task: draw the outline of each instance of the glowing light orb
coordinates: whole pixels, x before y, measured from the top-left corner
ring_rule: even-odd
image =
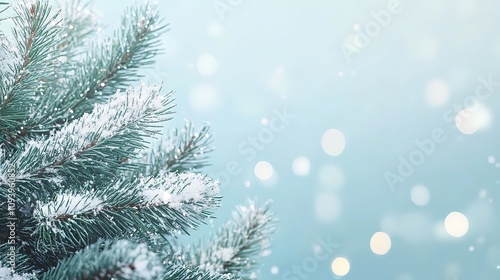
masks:
[[[197,63],[197,68],[200,74],[204,76],[211,76],[215,74],[217,72],[218,68],[218,64],[217,60],[213,55],[209,54],[203,54],[198,58]]]
[[[450,91],[447,84],[443,81],[438,79],[434,80],[433,80],[428,83],[425,92],[425,98],[427,103],[432,106],[436,107],[444,105],[449,99],[450,95]]]
[[[273,167],[269,162],[265,161],[261,161],[257,163],[254,168],[254,172],[257,178],[258,178],[261,180],[266,180],[270,179],[273,175],[274,171]]]
[[[302,156],[295,158],[292,164],[292,169],[294,173],[298,176],[306,176],[309,174],[310,168],[310,162],[308,158],[303,156]]]
[[[428,190],[425,186],[421,185],[415,185],[411,190],[411,194],[410,192],[412,202],[416,205],[419,206],[423,206],[427,205],[430,199],[430,194]]]
[[[469,223],[467,218],[464,214],[457,212],[452,212],[447,215],[447,216],[444,223],[446,231],[448,234],[454,237],[461,237],[465,235],[468,231],[469,227]]]
[[[350,270],[350,264],[348,260],[346,258],[342,257],[338,257],[334,259],[331,265],[332,272],[336,275],[339,276],[344,276],[348,274]]]
[[[483,106],[478,105],[473,108],[467,108],[461,111],[456,115],[455,120],[455,124],[459,131],[466,135],[470,135],[475,133],[479,130],[486,127],[490,124],[491,119],[491,115],[488,109]]]
[[[376,232],[372,237],[370,241],[370,247],[373,253],[374,253],[378,255],[384,255],[390,250],[391,246],[391,241],[390,237],[387,233],[383,232]]]
[[[322,137],[321,141],[321,145],[325,153],[331,156],[339,156],[344,150],[346,143],[345,137],[343,133],[340,131],[336,129],[327,129],[329,130],[325,131]]]

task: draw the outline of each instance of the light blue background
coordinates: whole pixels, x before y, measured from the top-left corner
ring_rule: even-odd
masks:
[[[235,160],[241,169],[222,190],[223,206],[217,213],[216,227],[228,218],[235,205],[244,202],[247,197],[274,200],[273,210],[280,221],[273,239],[272,255],[263,259],[261,279],[301,279],[284,277],[284,273],[313,256],[316,240],[331,238],[340,246],[307,274],[308,279],[336,279],[330,268],[331,261],[338,256],[347,257],[352,269],[343,279],[500,279],[500,226],[498,222],[499,169],[488,161],[489,156],[500,158],[497,114],[500,103],[498,91],[482,102],[482,106],[491,113],[490,125],[471,135],[464,135],[457,130],[454,122],[442,117],[447,110],[457,111],[453,104],[463,104],[480,83],[478,78],[492,76],[492,80],[499,81],[500,44],[498,12],[500,5],[499,1],[445,0],[401,1],[402,12],[393,16],[388,25],[348,61],[340,47],[350,35],[356,34],[355,23],[363,29],[373,18],[372,13],[385,9],[389,0],[321,1],[276,0],[270,1],[184,1],[160,1],[159,9],[172,29],[162,37],[165,51],[158,57],[155,68],[144,71],[148,81],[164,81],[164,90],[176,90],[177,114],[170,127],[179,126],[186,117],[200,126],[204,120],[210,121],[217,149],[211,156],[213,165],[206,170],[210,174],[220,174],[229,162]],[[442,129],[447,137],[412,175],[392,190],[384,178],[385,171],[397,172],[400,156],[406,158],[417,149],[415,141],[430,137],[433,129]],[[296,117],[251,159],[237,150],[240,144],[265,129],[261,122],[262,118],[273,119],[273,111],[285,108]],[[95,8],[101,11],[105,35],[113,34],[125,5],[134,1],[96,1]],[[452,238],[442,233],[444,219],[452,210],[464,213],[469,219],[469,231],[462,238]],[[339,129],[345,135],[346,147],[341,156],[331,157],[322,150],[321,136],[329,128]],[[315,202],[325,192],[338,198],[339,216],[327,223],[318,218]],[[450,90],[449,100],[440,106],[431,106],[426,100],[426,88],[432,80],[442,80]],[[384,256],[373,255],[369,245],[371,236],[382,229],[392,238],[392,249]],[[324,166],[334,166],[343,173],[343,185],[335,188],[321,186],[320,175]],[[196,69],[199,56],[209,53],[216,58],[218,67],[214,76],[204,76]],[[430,203],[422,207],[415,205],[410,198],[410,189],[417,184],[425,185],[430,193]],[[274,177],[270,181],[261,181],[254,175],[254,165],[260,161],[267,161],[274,166]],[[305,156],[312,162],[309,176],[295,176],[291,164],[297,156]],[[221,18],[213,5],[218,3],[235,3]],[[194,234],[194,238],[206,236],[212,228],[205,226]],[[273,266],[279,269],[278,275],[270,273]],[[245,187],[244,181],[250,181],[251,187]]]
[[[160,1],[159,9],[170,24],[171,31],[162,36],[166,53],[158,57],[154,70],[145,72],[150,81],[164,81],[164,90],[175,90],[178,105],[175,126],[187,117],[200,125],[204,119],[210,121],[216,140],[217,151],[211,156],[213,165],[206,171],[212,174],[225,170],[227,163],[235,159],[242,169],[222,190],[223,206],[217,213],[216,227],[229,217],[234,205],[244,202],[247,197],[258,197],[260,201],[274,199],[273,209],[280,222],[273,240],[272,254],[263,260],[261,279],[283,279],[285,273],[314,255],[316,240],[332,238],[340,247],[307,275],[311,279],[335,279],[330,267],[334,257],[343,256],[349,260],[352,270],[342,279],[500,279],[500,228],[498,223],[499,169],[487,162],[489,156],[500,157],[497,114],[500,99],[496,93],[481,103],[491,114],[490,126],[472,135],[464,135],[457,130],[453,121],[443,119],[443,114],[473,94],[481,76],[499,80],[500,45],[498,12],[500,5],[497,1],[443,0],[401,1],[402,13],[392,16],[390,23],[348,62],[340,47],[349,35],[355,35],[354,25],[359,24],[362,31],[373,18],[372,13],[386,8],[389,1],[185,1]],[[407,158],[416,148],[414,141],[430,137],[433,129],[442,129],[447,137],[414,173],[392,191],[384,178],[384,171],[396,172],[400,156]],[[339,217],[326,223],[318,218],[315,207],[317,197],[325,192],[319,181],[320,169],[331,164],[343,172],[343,186],[325,191],[334,195],[341,201]],[[273,119],[273,110],[285,108],[296,117],[252,158],[238,152],[239,145],[262,130],[261,118]],[[464,237],[452,238],[436,234],[436,228],[441,228],[446,215],[453,211],[464,213],[469,219],[470,229]],[[321,148],[321,137],[328,128],[340,129],[346,138],[346,148],[338,158],[327,155]],[[96,8],[102,11],[106,34],[110,34],[118,19],[123,1],[97,1]],[[450,92],[449,101],[440,106],[431,106],[426,100],[426,87],[435,79],[445,82]],[[391,236],[392,248],[385,256],[372,254],[369,244],[372,235],[381,229]],[[207,53],[216,57],[218,68],[214,76],[204,76],[196,69],[199,56]],[[417,184],[424,184],[430,192],[430,203],[424,207],[416,206],[410,198],[410,188]],[[254,174],[255,163],[264,160],[272,164],[275,172],[272,182],[261,182]],[[292,161],[299,156],[305,156],[312,162],[309,175],[301,178],[292,172]],[[238,3],[220,17],[213,5]],[[199,85],[212,86],[214,91],[205,95],[195,92]],[[207,225],[193,236],[204,236],[211,229]],[[196,106],[201,97],[206,99],[206,106]],[[279,269],[279,274],[270,274],[274,265]],[[248,180],[252,183],[248,189],[243,183]]]

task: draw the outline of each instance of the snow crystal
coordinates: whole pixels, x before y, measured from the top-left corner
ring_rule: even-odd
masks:
[[[38,202],[34,215],[40,218],[51,219],[65,215],[72,215],[72,216],[91,211],[97,211],[101,208],[103,203],[100,199],[93,197],[86,196],[78,194],[58,194],[56,199],[47,203],[42,203]]]

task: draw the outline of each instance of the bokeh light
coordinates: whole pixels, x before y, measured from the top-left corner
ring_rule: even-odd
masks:
[[[370,247],[373,253],[377,254],[378,255],[384,255],[390,250],[391,246],[391,241],[390,237],[387,233],[383,232],[377,232],[371,237],[370,242]]]
[[[421,185],[417,185],[413,187],[412,188],[410,194],[411,195],[411,199],[414,204],[418,206],[424,206],[428,204],[430,199],[430,194],[426,186]]]
[[[321,141],[321,145],[325,153],[331,156],[339,156],[344,150],[346,143],[345,137],[343,133],[339,130],[335,129],[327,129],[329,130],[325,131],[322,137]]]
[[[472,108],[467,108],[462,110],[456,115],[455,119],[455,123],[458,130],[464,134],[468,135],[476,133],[480,129],[488,127],[491,121],[491,115],[488,109],[480,105],[478,105]]]
[[[258,178],[261,180],[266,180],[270,179],[273,175],[274,171],[273,167],[269,162],[265,161],[260,161],[255,165],[254,172],[257,178]]]
[[[425,92],[425,96],[426,102],[430,105],[434,107],[442,106],[442,105],[446,104],[449,99],[450,95],[450,91],[446,82],[442,80],[436,79],[431,81],[427,84]]]
[[[216,58],[211,54],[203,54],[198,58],[197,63],[197,68],[200,74],[204,76],[211,76],[215,74],[217,72],[218,68],[218,63]]]
[[[489,156],[488,159],[488,163],[493,164],[495,163],[495,157],[493,156]]]
[[[469,229],[469,223],[467,217],[463,214],[459,212],[452,212],[447,215],[447,216],[444,223],[445,227],[446,230],[448,234],[454,237],[461,237],[465,235]]]
[[[292,164],[292,169],[294,173],[298,176],[306,176],[309,174],[310,168],[310,162],[308,158],[303,156],[302,156],[295,158]]]
[[[340,277],[344,276],[348,274],[350,270],[350,264],[348,260],[346,258],[342,257],[336,257],[332,262],[331,267],[332,271],[336,276],[340,276]]]

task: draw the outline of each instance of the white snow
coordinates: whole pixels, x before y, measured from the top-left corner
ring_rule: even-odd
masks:
[[[233,248],[221,248],[219,253],[222,261],[227,262],[231,260],[235,255],[235,251],[237,251]]]
[[[122,133],[125,133],[129,127],[142,121],[146,121],[152,118],[158,118],[157,112],[161,105],[167,97],[159,95],[160,88],[156,86],[148,86],[142,83],[140,87],[131,87],[124,93],[117,92],[107,103],[96,105],[93,111],[85,114],[80,118],[68,124],[49,138],[45,140],[31,140],[22,153],[16,157],[17,161],[21,161],[30,155],[37,155],[34,161],[27,165],[21,165],[25,168],[16,171],[17,178],[25,178],[37,175],[36,173],[40,168],[49,166],[54,163],[69,158],[95,143]],[[1,168],[5,168],[5,164],[2,164]],[[53,173],[58,171],[54,168]]]
[[[128,276],[132,279],[154,279],[164,270],[159,264],[155,264],[157,257],[155,253],[148,250],[147,246],[144,244],[135,245],[127,240],[120,240],[113,246],[124,249],[122,253],[129,259],[133,261],[133,270],[127,265],[121,269],[124,275]],[[130,246],[136,246],[134,249],[130,250]]]
[[[202,269],[212,273],[219,273],[223,271],[224,262],[232,261],[233,263],[244,264],[251,268],[255,263],[255,258],[251,256],[247,257],[238,256],[243,246],[249,245],[260,251],[258,256],[266,256],[270,254],[270,241],[268,236],[269,232],[273,232],[274,228],[269,225],[265,227],[265,232],[253,235],[250,234],[250,229],[261,227],[269,223],[272,219],[272,215],[263,211],[265,208],[259,208],[255,201],[249,200],[247,205],[238,207],[234,213],[232,219],[226,222],[221,232],[205,247],[198,250],[199,260],[195,260],[194,265],[198,265]],[[228,245],[233,247],[227,247]]]
[[[207,203],[215,196],[219,195],[219,182],[211,179],[204,175],[193,173],[169,173],[161,171],[155,178],[147,180],[146,178],[141,178],[139,188],[143,189],[142,194],[148,203],[153,204],[168,204],[171,208],[179,210],[184,207],[186,203],[197,203],[195,202]]]
[[[21,56],[19,53],[18,49],[14,47],[14,44],[10,43],[16,41],[10,36],[8,37],[0,32],[0,61],[2,61],[2,65],[5,66],[0,68],[0,78],[3,80],[1,81],[3,84],[7,84],[11,82],[12,72],[9,66],[13,65],[18,64],[22,61]]]
[[[55,218],[65,215],[72,215],[72,216],[91,211],[98,212],[102,207],[103,202],[99,199],[95,197],[88,195],[85,196],[80,194],[58,194],[56,199],[47,203],[43,203],[37,202],[36,210],[34,211],[34,215],[40,219],[45,219],[51,221]]]
[[[36,279],[35,275],[34,273],[26,274],[27,273],[20,275],[12,272],[12,271],[9,267],[3,266],[3,265],[0,261],[0,279],[5,280],[31,280]]]

